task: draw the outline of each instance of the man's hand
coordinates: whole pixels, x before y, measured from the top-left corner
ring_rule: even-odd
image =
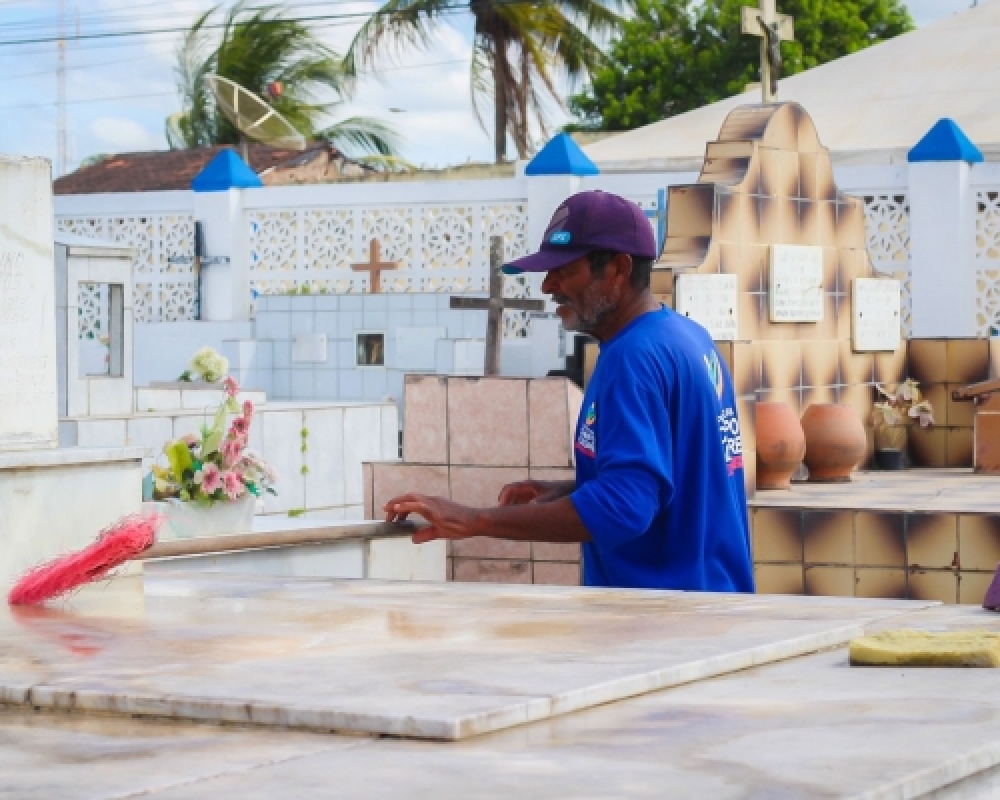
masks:
[[[554,482],[530,480],[508,484],[503,487],[499,496],[498,503],[500,507],[550,502],[572,493],[575,487],[574,482]]]
[[[384,508],[387,522],[402,522],[412,513],[421,516],[430,524],[412,536],[413,543],[418,544],[441,538],[448,539],[462,539],[477,535],[474,529],[479,514],[474,510],[443,498],[414,494],[406,494],[393,499],[386,503]]]

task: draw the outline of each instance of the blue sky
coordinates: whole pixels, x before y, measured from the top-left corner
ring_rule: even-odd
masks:
[[[66,52],[68,152],[70,168],[94,153],[164,148],[163,123],[167,115],[179,109],[173,72],[178,34],[71,42]],[[414,163],[432,165],[492,160],[492,141],[478,126],[471,111],[468,72],[471,32],[467,24],[457,28],[443,26],[432,50],[407,52],[382,73],[382,79],[369,78],[360,82],[353,100],[342,109],[343,116],[362,115],[379,117],[396,125],[404,136],[404,155]],[[0,70],[7,88],[0,102],[0,152],[44,156],[55,160],[57,152],[57,53],[55,43],[0,47]],[[85,34],[119,29],[183,27],[213,3],[202,0],[64,0],[68,30]],[[0,41],[51,35],[57,30],[59,0],[0,0]],[[909,0],[908,5],[919,26],[967,8],[973,0]],[[286,4],[297,13],[366,12],[376,7],[374,3],[349,0],[290,0]],[[345,50],[358,24],[354,21],[319,28],[323,40],[340,53]],[[558,126],[566,117],[555,108],[551,117]]]

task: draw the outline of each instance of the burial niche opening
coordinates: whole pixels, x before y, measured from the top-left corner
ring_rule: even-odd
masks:
[[[385,366],[384,355],[384,344],[385,336],[384,332],[358,332],[356,336],[356,366],[361,367],[381,367]]]
[[[96,283],[80,283],[78,351],[78,378],[105,377],[119,378],[123,376],[124,356],[124,287],[120,284]]]

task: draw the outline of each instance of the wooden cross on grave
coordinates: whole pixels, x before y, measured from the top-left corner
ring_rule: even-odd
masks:
[[[451,309],[478,310],[488,310],[486,340],[484,374],[488,376],[500,375],[503,310],[544,311],[544,301],[529,299],[503,297],[503,237],[494,235],[490,239],[490,266],[489,299],[475,298],[452,297],[450,303]]]
[[[794,40],[794,20],[792,16],[777,13],[775,0],[759,0],[759,8],[745,6],[741,7],[741,33],[761,37],[760,52],[761,65],[760,76],[763,103],[775,102],[777,95],[777,82],[781,75],[782,62],[780,42]]]
[[[399,268],[399,262],[381,262],[381,246],[378,239],[372,238],[370,242],[369,251],[369,263],[351,263],[351,269],[355,271],[366,271],[370,273],[369,288],[369,293],[381,293],[380,273],[384,270],[394,270]]]

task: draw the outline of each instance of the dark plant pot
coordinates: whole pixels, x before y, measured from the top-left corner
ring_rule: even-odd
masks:
[[[876,450],[876,463],[881,470],[890,471],[898,471],[905,469],[904,456],[904,451],[896,449]]]

